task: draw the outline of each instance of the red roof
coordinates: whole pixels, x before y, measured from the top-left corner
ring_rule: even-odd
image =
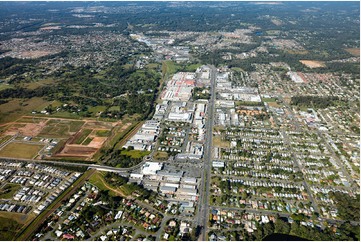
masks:
[[[63,237],[63,239],[74,239],[75,237],[73,235],[69,234],[65,234],[61,237]]]

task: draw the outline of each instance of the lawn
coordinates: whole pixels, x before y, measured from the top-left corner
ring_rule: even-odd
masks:
[[[0,199],[11,199],[16,191],[18,191],[21,186],[18,184],[7,184],[2,188],[0,190]]]
[[[92,131],[91,129],[85,129],[81,131],[81,135],[76,138],[77,139],[72,142],[76,144],[81,144],[88,136]]]
[[[148,151],[144,151],[134,150],[127,151],[129,150],[124,150],[120,153],[127,156],[130,156],[132,158],[141,158],[145,156],[150,154],[152,152]]]
[[[31,159],[37,155],[39,151],[43,148],[43,145],[38,145],[23,143],[17,143],[11,142],[13,143],[10,143],[0,150],[0,156],[3,157],[23,158],[27,159]]]

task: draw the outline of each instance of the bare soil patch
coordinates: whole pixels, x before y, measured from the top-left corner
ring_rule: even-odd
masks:
[[[19,53],[19,55],[23,57],[24,58],[37,58],[49,55],[59,53],[56,51],[44,51],[36,50],[34,51],[24,51]]]
[[[346,48],[345,50],[352,55],[357,56],[357,57],[360,56],[360,48]]]
[[[324,62],[323,61],[307,60],[300,60],[301,63],[310,68],[317,68],[324,67],[326,66]]]
[[[22,135],[27,136],[37,136],[45,126],[46,124],[46,122],[41,122],[38,124],[34,124],[28,123],[24,126],[26,127],[19,128],[19,131]]]
[[[107,139],[107,137],[94,137],[92,141],[86,146],[88,147],[92,147],[97,149],[101,148],[103,144]]]
[[[58,153],[52,156],[57,157],[91,157],[97,150],[97,148],[90,147],[78,145],[65,145],[63,149]]]

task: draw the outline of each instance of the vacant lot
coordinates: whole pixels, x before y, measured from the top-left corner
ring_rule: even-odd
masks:
[[[230,142],[225,140],[223,140],[222,141],[221,136],[217,136],[213,137],[213,146],[224,148],[230,148]]]
[[[78,132],[84,123],[84,121],[81,121],[65,120],[52,119],[47,122],[45,127],[43,129],[39,134],[40,137],[59,138],[66,138],[70,137],[74,133]]]
[[[11,143],[10,143],[0,150],[0,156],[2,157],[6,157],[21,158],[30,159],[34,158],[37,154],[43,147],[43,145],[38,145],[23,143],[17,143],[13,142]]]
[[[300,60],[301,63],[310,68],[317,68],[324,67],[326,66],[324,62],[323,61],[307,60]]]
[[[91,129],[85,129],[83,130],[82,130],[76,135],[71,143],[74,144],[81,144],[88,136],[92,131]]]
[[[97,130],[96,132],[96,136],[101,137],[108,137],[111,133],[111,131],[109,130]]]
[[[166,152],[161,151],[157,151],[156,153],[155,151],[153,158],[157,160],[167,160],[168,158],[168,153]]]
[[[360,56],[360,48],[349,48],[345,49],[347,52],[355,56]]]
[[[276,108],[282,107],[276,102],[268,102],[268,106]]]
[[[79,157],[90,158],[98,149],[96,148],[78,145],[65,145],[65,147],[58,153],[52,156],[57,157]]]
[[[12,100],[7,103],[3,104],[0,105],[0,123],[12,122],[25,114],[29,114],[32,110],[35,110],[39,108],[44,108],[50,104],[51,102],[43,100],[44,99],[36,97],[27,100],[15,99]]]
[[[42,118],[30,116],[24,116],[14,122],[23,123],[39,123],[47,121],[47,119],[46,118]]]

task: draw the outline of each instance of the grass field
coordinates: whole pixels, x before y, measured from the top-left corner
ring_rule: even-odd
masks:
[[[265,102],[275,102],[278,100],[275,98],[262,98],[262,101]]]
[[[7,184],[2,188],[0,190],[0,199],[11,199],[16,191],[18,191],[21,186],[18,184]]]
[[[163,76],[167,75],[171,75],[177,72],[177,68],[174,62],[172,61],[163,61],[162,64],[162,72]]]
[[[110,130],[97,130],[95,135],[98,137],[106,137],[110,136],[111,132]]]
[[[35,110],[39,108],[44,108],[50,104],[51,102],[43,100],[42,98],[35,97],[24,101],[20,99],[14,99],[8,102],[9,103],[1,104],[0,107],[0,124],[2,123],[11,122],[19,118],[24,115],[30,114],[32,110]]]
[[[352,55],[357,56],[357,57],[360,56],[360,48],[346,48],[345,50]]]
[[[128,150],[124,150],[120,153],[127,156],[130,156],[132,158],[141,158],[145,156],[150,154],[152,152],[148,151],[144,151],[134,150],[126,151]]]
[[[25,116],[23,117],[19,118],[21,119],[16,120],[16,122],[23,123],[38,123],[48,120],[44,118],[35,117]]]
[[[120,107],[118,106],[112,106],[107,110],[110,111],[120,111]]]
[[[168,158],[168,154],[167,152],[157,151],[156,153],[155,151],[153,158],[157,160],[167,160]]]
[[[12,136],[8,135],[7,136],[1,137],[0,138],[0,145],[4,143],[9,140]]]
[[[94,139],[89,137],[81,144],[83,145],[87,145]]]
[[[89,112],[96,113],[105,111],[106,107],[107,106],[97,106],[93,107],[89,107],[88,110]]]
[[[43,148],[43,145],[38,145],[22,143],[17,143],[11,142],[13,143],[10,143],[0,150],[0,156],[3,157],[8,157],[19,158],[30,159],[36,156],[39,151]]]
[[[88,136],[92,131],[91,129],[85,129],[81,131],[81,135],[78,136],[73,142],[73,143],[77,144],[81,144]]]
[[[282,107],[276,102],[268,102],[268,105],[271,107],[277,108]]]
[[[50,115],[40,114],[35,114],[40,117],[45,117],[43,116],[49,117],[49,116],[53,118],[59,118],[76,119],[81,119],[81,118],[77,113],[73,113],[62,111],[64,112],[58,111],[60,112],[56,112]]]
[[[123,192],[123,191],[119,189],[112,186],[105,181],[103,175],[104,177],[104,173],[97,171],[89,178],[89,182],[94,185],[98,187],[101,190],[105,191],[109,191],[109,195],[112,196],[116,196],[124,193]]]
[[[22,225],[17,222],[9,217],[1,217],[0,215],[0,240],[3,241],[14,241],[15,234],[21,229]]]
[[[10,88],[14,87],[13,86],[8,84],[1,83],[0,86],[0,91]]]
[[[46,127],[44,127],[42,131],[39,134],[40,137],[59,138],[66,138],[70,136],[71,134],[69,133],[73,133],[78,132],[85,122],[83,121],[63,120],[52,119],[47,122]]]
[[[68,131],[69,130],[67,125],[61,124],[57,124],[59,125],[51,125],[44,127],[42,131],[39,134],[40,137],[59,138],[65,138],[69,136]]]
[[[217,136],[213,137],[213,145],[217,147],[230,148],[230,142],[222,140],[220,136]]]
[[[278,30],[270,30],[266,31],[266,34],[269,35],[279,35],[280,33],[280,31]]]
[[[29,89],[33,90],[37,88],[41,87],[45,85],[53,84],[54,82],[54,80],[49,79],[45,79],[43,80],[42,80],[34,82],[30,82],[25,85],[26,88]]]

